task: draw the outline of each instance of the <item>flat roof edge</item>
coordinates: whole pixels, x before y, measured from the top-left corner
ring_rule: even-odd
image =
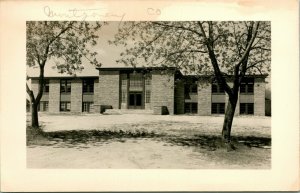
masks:
[[[46,79],[65,79],[80,78],[99,78],[99,75],[95,76],[47,76],[43,77]],[[36,76],[29,76],[29,79],[37,79],[40,77]]]

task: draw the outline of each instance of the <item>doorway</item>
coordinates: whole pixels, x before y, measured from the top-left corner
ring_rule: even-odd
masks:
[[[129,95],[129,104],[128,108],[131,109],[142,109],[143,107],[143,93],[141,92],[130,92]]]

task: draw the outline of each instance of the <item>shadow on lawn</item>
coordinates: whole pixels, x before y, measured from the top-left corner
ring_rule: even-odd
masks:
[[[73,147],[69,145],[75,145],[73,146],[85,144],[102,143],[114,142],[115,141],[124,142],[128,139],[141,138],[158,138],[164,136],[161,134],[157,134],[153,132],[139,131],[141,130],[131,131],[126,131],[120,130],[116,131],[106,130],[85,130],[67,131],[45,132],[41,131],[35,132],[29,131],[32,129],[27,129],[27,145],[31,145],[50,146],[60,144],[62,148],[64,143],[68,147]]]
[[[154,140],[163,142],[179,146],[200,147],[207,150],[212,151],[220,148],[224,148],[224,144],[220,136],[210,135],[193,135],[188,137],[183,135],[169,135],[164,133],[158,134],[152,131],[151,132],[138,130],[132,131],[128,131],[118,130],[114,131],[108,130],[88,130],[66,131],[47,132],[43,132],[41,129],[33,131],[33,130],[27,127],[27,145],[50,146],[65,147],[72,148],[76,146],[79,146],[84,148],[88,148],[88,146],[83,147],[82,145],[100,145],[105,143],[116,142],[125,142],[130,139],[143,139],[148,138]],[[245,147],[270,148],[271,144],[271,139],[266,137],[244,136],[232,136],[232,143],[236,148]]]
[[[206,149],[210,151],[213,151],[220,148],[226,148],[225,144],[223,142],[222,138],[219,136],[196,135],[195,135],[193,137],[185,138],[181,138],[177,136],[175,137],[168,137],[166,141],[170,143],[176,145],[185,146],[202,147],[200,148]],[[264,137],[246,136],[233,136],[231,141],[233,146],[237,148],[244,147],[248,147],[267,148],[267,149],[271,148],[271,139],[269,138]]]

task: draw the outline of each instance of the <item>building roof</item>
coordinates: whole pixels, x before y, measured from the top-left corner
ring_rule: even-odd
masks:
[[[211,75],[183,75],[180,71],[180,70],[175,67],[99,67],[94,69],[101,71],[143,71],[162,70],[172,70],[176,71],[176,74],[182,77],[193,78],[210,78],[213,76]],[[54,78],[52,79],[61,78],[96,78],[100,76],[94,72],[90,74],[84,73],[80,73],[72,75],[66,75],[66,74],[50,76],[45,75],[45,78]],[[265,78],[269,75],[267,74],[259,74],[255,75],[246,75],[246,77]],[[36,75],[32,76],[29,76],[29,78],[34,79],[36,79],[40,77]],[[234,75],[228,75],[225,77],[230,78],[234,77],[232,76]]]

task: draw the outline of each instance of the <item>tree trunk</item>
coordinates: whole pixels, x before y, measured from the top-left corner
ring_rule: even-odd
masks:
[[[39,127],[38,114],[38,104],[36,102],[32,102],[31,105],[31,125],[33,128],[37,128]]]
[[[231,97],[230,97],[228,101],[228,103],[226,109],[223,125],[222,133],[222,137],[224,141],[227,145],[227,149],[230,150],[234,149],[234,148],[231,143],[231,129],[234,115],[237,102],[238,97],[239,96],[235,95]]]

